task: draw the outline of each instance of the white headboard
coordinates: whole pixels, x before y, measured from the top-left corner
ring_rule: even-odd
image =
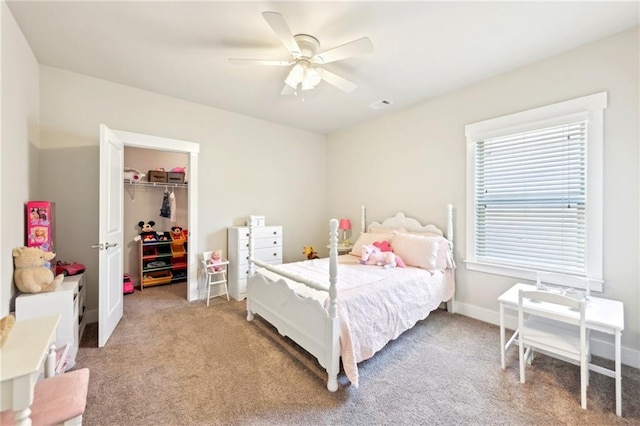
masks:
[[[398,212],[395,216],[387,218],[380,223],[380,222],[375,221],[366,226],[366,208],[363,204],[361,207],[361,232],[365,232],[370,231],[374,228],[401,229],[411,232],[419,232],[424,233],[429,232],[444,236],[449,240],[453,241],[452,207],[452,205],[447,205],[447,230],[446,234],[434,224],[423,225],[417,220],[407,216],[402,212]]]

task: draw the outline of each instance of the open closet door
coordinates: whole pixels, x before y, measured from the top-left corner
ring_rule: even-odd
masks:
[[[115,329],[123,314],[123,293],[122,289],[123,277],[123,180],[124,144],[107,126],[100,124],[100,189],[99,222],[99,243],[93,247],[99,249],[99,305],[98,346],[103,347]]]

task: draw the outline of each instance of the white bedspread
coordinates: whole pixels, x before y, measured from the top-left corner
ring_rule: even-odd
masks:
[[[353,386],[358,387],[358,363],[371,357],[388,343],[426,317],[444,301],[449,300],[454,294],[453,272],[449,270],[432,273],[422,269],[411,267],[386,269],[376,266],[358,264],[359,257],[344,255],[338,257],[338,314],[340,322],[340,339],[342,363],[346,374]],[[278,268],[306,276],[320,282],[328,283],[329,258],[279,265]],[[312,289],[302,284],[286,280],[291,287],[301,296],[314,298],[327,307],[328,303],[328,293]],[[270,280],[276,280],[282,277],[265,270],[257,270]]]

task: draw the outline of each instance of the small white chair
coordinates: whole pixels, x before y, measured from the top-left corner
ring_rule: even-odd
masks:
[[[225,259],[222,259],[214,264],[211,261],[213,250],[209,251],[204,251],[202,261],[205,277],[205,283],[207,290],[206,299],[208,307],[212,286],[221,285],[228,301],[229,301],[228,285],[227,280],[227,269],[229,261]]]
[[[518,316],[518,330],[520,382],[525,384],[525,362],[530,360],[534,349],[545,354],[580,366],[581,380],[581,407],[586,410],[587,406],[586,390],[588,383],[589,338],[585,324],[585,300],[545,291],[521,291],[519,293]],[[563,309],[574,309],[577,313],[577,318],[572,319],[553,313]]]

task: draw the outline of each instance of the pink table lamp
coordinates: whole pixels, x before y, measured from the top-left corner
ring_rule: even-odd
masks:
[[[339,226],[338,228],[343,231],[343,237],[342,244],[348,245],[349,242],[348,242],[346,234],[347,234],[347,231],[351,229],[351,223],[349,219],[342,218],[344,219],[340,219]]]

